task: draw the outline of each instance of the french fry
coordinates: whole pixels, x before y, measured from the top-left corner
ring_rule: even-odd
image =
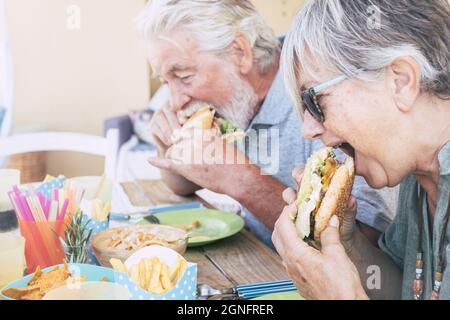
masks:
[[[152,261],[152,269],[150,282],[148,287],[150,292],[155,292],[154,290],[160,287],[161,287],[160,280],[161,267],[161,263],[158,258],[153,258]]]
[[[108,215],[111,210],[111,203],[109,203],[111,202],[107,203],[104,207],[100,217],[100,220],[103,221],[107,219]]]
[[[111,258],[113,259],[110,259],[110,264],[112,265],[113,269],[118,270],[116,271],[128,273],[127,267],[125,266],[121,260],[115,258]]]
[[[111,259],[110,262],[114,269],[121,272],[126,272],[135,283],[148,292],[156,294],[162,294],[170,291],[181,278],[186,268],[186,262],[178,256],[175,263],[169,268],[168,265],[161,261],[156,256],[151,258],[145,258],[140,260],[138,264],[134,265],[128,270],[126,266],[118,259]]]
[[[186,264],[185,260],[181,259],[180,260],[180,265],[178,269],[178,273],[176,278],[176,282],[178,282],[182,277],[186,268]]]
[[[131,273],[130,275],[132,280],[137,284],[139,284],[139,272],[138,265],[133,265],[131,268]]]
[[[101,201],[97,199],[94,202],[94,220],[99,221],[100,221],[101,217],[101,211],[102,213],[101,205]]]
[[[152,261],[152,260],[148,258],[146,259],[145,260],[146,271],[145,288],[148,288],[149,284],[150,284],[152,268],[153,268]]]
[[[164,262],[162,265],[160,277],[161,284],[163,288],[165,291],[169,291],[173,286],[169,276],[168,269],[167,265]]]
[[[146,271],[145,269],[146,265],[144,260],[140,260],[138,265],[139,271],[139,283],[140,287],[145,288],[146,284]]]
[[[178,274],[178,270],[180,266],[180,262],[181,260],[177,255],[177,259],[176,261],[169,269],[169,277],[171,282],[174,283]]]
[[[150,290],[149,291],[156,294],[162,294],[166,292],[161,286],[160,282],[158,285],[158,287],[153,288]]]

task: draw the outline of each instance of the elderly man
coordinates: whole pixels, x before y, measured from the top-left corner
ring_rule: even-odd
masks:
[[[138,26],[146,42],[152,69],[170,88],[170,101],[155,114],[151,124],[151,129],[159,148],[160,158],[149,160],[152,164],[162,169],[163,179],[179,195],[189,195],[201,188],[207,188],[213,191],[231,196],[242,204],[247,227],[268,245],[272,247],[271,236],[274,225],[284,205],[282,193],[286,186],[294,187],[295,183],[291,176],[292,169],[299,164],[304,164],[313,151],[324,146],[319,142],[309,142],[301,138],[301,129],[290,99],[285,91],[279,69],[281,42],[256,11],[250,1],[220,0],[203,1],[183,0],[152,0],[138,18]],[[202,101],[213,105],[217,113],[242,130],[256,134],[257,138],[242,144],[238,151],[231,145],[220,139],[211,138],[205,143],[192,135],[174,140],[174,133],[195,110],[192,106],[195,101]],[[364,224],[363,230],[369,236],[384,230],[391,220],[384,214],[387,210],[381,197],[361,180],[355,182],[355,194],[358,200],[358,220]],[[214,144],[216,150],[226,150],[213,153],[214,161],[206,163],[187,163],[177,156],[185,149],[193,148],[195,152],[202,153],[209,144]],[[216,157],[233,157],[234,152],[248,158],[246,162],[221,165],[224,161]],[[261,154],[267,146],[270,150],[270,166],[262,160]],[[261,145],[263,135],[269,135],[267,145]],[[257,148],[252,148],[252,143],[258,144]]]

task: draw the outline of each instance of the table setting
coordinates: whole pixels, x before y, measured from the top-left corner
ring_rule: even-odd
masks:
[[[243,219],[236,213],[215,209],[201,198],[177,199],[171,203],[166,200],[151,204],[133,201],[133,194],[126,194],[126,186],[108,181],[104,176],[67,178],[61,175],[56,177],[48,176],[39,183],[20,185],[18,179],[10,178],[8,185],[3,188],[17,223],[17,228],[0,234],[0,299],[7,300],[88,300],[244,300],[270,298],[301,299],[294,285],[279,265],[277,255],[267,248],[245,229]],[[227,247],[234,238],[248,238],[239,242],[258,248],[249,251],[253,253],[261,251],[277,264],[277,274],[266,276],[267,281],[256,281],[262,279],[234,280],[235,276],[227,273],[228,265],[222,263],[216,252],[228,256],[224,261],[242,264],[242,254],[234,251],[243,248],[239,246]],[[258,270],[252,272],[246,268],[243,275],[257,278]],[[155,198],[170,199],[170,195],[160,193]],[[152,181],[156,186],[162,182]],[[147,192],[145,188],[139,192]]]

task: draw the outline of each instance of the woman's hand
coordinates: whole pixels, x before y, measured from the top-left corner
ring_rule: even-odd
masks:
[[[308,299],[366,299],[368,298],[362,286],[358,272],[356,268],[347,255],[340,241],[339,231],[339,221],[336,215],[332,217],[327,228],[321,233],[321,251],[316,250],[308,245],[298,237],[295,226],[290,216],[295,213],[297,209],[294,203],[284,209],[279,219],[276,223],[274,232],[272,238],[274,244],[283,261],[289,275],[299,289],[302,296]]]
[[[356,213],[356,201],[355,197],[351,195],[348,202],[347,206],[347,210],[341,223],[340,232],[340,238],[344,247],[348,253],[352,246],[353,237],[356,227],[355,221]],[[283,192],[283,198],[285,202],[289,205],[294,204],[297,198],[297,191],[289,188]],[[304,170],[304,166],[298,166],[293,170],[292,175],[294,179],[298,186],[300,185]],[[297,215],[293,211],[292,216]]]

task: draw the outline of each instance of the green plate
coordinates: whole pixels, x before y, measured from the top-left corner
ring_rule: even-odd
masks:
[[[252,299],[253,300],[305,300],[299,293],[298,291],[293,291],[291,292],[279,293],[271,294],[259,297]]]
[[[221,239],[229,237],[239,232],[244,227],[244,222],[242,218],[235,214],[212,209],[199,208],[193,209],[171,211],[157,213],[156,215],[162,224],[176,226],[188,224],[199,220],[200,227],[191,231],[190,233],[188,245],[189,247],[205,245]],[[149,222],[142,220],[137,224],[146,224]]]

